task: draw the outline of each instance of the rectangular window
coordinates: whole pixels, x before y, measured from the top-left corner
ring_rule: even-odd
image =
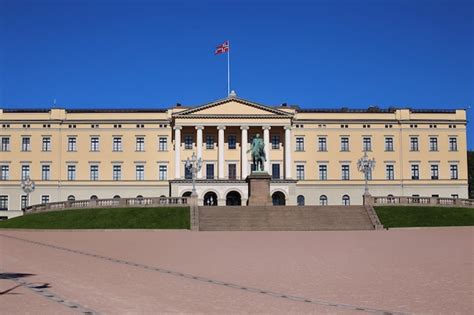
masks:
[[[44,204],[49,203],[50,201],[50,196],[48,195],[42,195],[41,198],[41,203]]]
[[[327,165],[319,165],[319,180],[327,180],[328,176],[327,178]]]
[[[74,165],[68,165],[67,168],[67,179],[70,181],[72,181],[76,179],[76,166]]]
[[[389,180],[394,180],[394,165],[386,165],[386,179]]]
[[[324,137],[319,137],[318,140],[318,151],[327,151],[327,139]]]
[[[302,137],[297,137],[296,140],[296,151],[304,151],[304,138]]]
[[[30,166],[28,165],[22,165],[21,170],[21,179],[24,180],[25,180],[30,177]]]
[[[458,178],[458,165],[454,164],[451,164],[450,167],[450,178],[453,180],[457,180]]]
[[[271,148],[275,150],[281,149],[280,148],[280,136],[278,135],[272,135],[271,138]]]
[[[341,151],[347,151],[351,150],[349,148],[349,138],[347,137],[341,137]]]
[[[99,150],[99,137],[91,137],[90,140],[90,151],[94,152],[98,152]]]
[[[236,179],[237,177],[237,165],[233,163],[232,164],[228,164],[228,178],[231,179]]]
[[[439,178],[439,169],[438,165],[434,165],[434,164],[430,166],[431,174],[431,179],[434,180],[438,180]]]
[[[345,164],[346,165],[341,165],[341,179],[344,180],[350,180],[350,166]]]
[[[236,136],[234,135],[229,135],[228,138],[228,149],[236,149]]]
[[[136,165],[136,180],[137,180],[141,181],[145,179],[144,169],[144,165]]]
[[[95,181],[99,180],[99,166],[97,165],[90,165],[90,179],[91,181]]]
[[[419,146],[418,137],[411,137],[410,140],[410,151],[419,151]]]
[[[0,211],[7,211],[8,209],[8,195],[0,195]]]
[[[372,150],[371,145],[371,138],[369,137],[363,137],[363,151],[370,151]]]
[[[31,138],[29,137],[22,137],[22,142],[21,151],[31,151]]]
[[[42,165],[42,180],[45,181],[50,180],[50,167],[51,169],[50,165]]]
[[[0,180],[8,180],[9,178],[9,165],[1,165],[0,170]]]
[[[43,137],[42,140],[42,151],[51,151],[51,138],[49,137]]]
[[[438,139],[435,137],[430,137],[430,145],[429,150],[432,151],[438,151]]]
[[[273,163],[272,166],[272,178],[275,179],[280,179],[280,164],[278,163]]]
[[[77,141],[76,137],[68,137],[68,151],[77,151]]]
[[[142,152],[145,151],[145,141],[144,137],[136,137],[136,151]]]
[[[159,180],[167,180],[167,165],[160,165],[159,168]]]
[[[113,151],[116,152],[122,151],[122,138],[120,137],[113,137]]]
[[[21,195],[21,209],[26,209],[24,208],[28,207],[29,204],[28,197],[27,195]]]
[[[210,150],[214,149],[214,144],[215,144],[214,140],[214,136],[212,135],[206,135],[206,149]]]
[[[185,166],[184,171],[185,180],[186,179],[192,179],[192,174],[191,169]]]
[[[411,170],[412,180],[419,180],[419,165],[415,164],[414,164],[412,165],[411,166]]]
[[[121,165],[113,165],[113,179],[114,181],[118,181],[121,180]]]
[[[214,164],[206,164],[206,179],[214,179]]]
[[[169,149],[167,148],[168,144],[167,137],[159,137],[159,151],[166,151]]]
[[[394,151],[393,137],[385,137],[385,151],[390,151],[388,152]]]
[[[193,136],[191,135],[185,135],[184,138],[184,142],[185,146],[184,147],[185,149],[189,149],[189,150],[193,149]]]
[[[305,178],[305,172],[304,165],[296,165],[296,174],[297,180],[304,180]]]
[[[10,138],[8,137],[2,137],[1,142],[1,151],[10,151]]]
[[[457,138],[453,137],[450,137],[449,140],[449,151],[456,151],[458,150],[457,145]]]

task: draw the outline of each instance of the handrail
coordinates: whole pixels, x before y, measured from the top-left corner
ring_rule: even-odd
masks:
[[[375,206],[380,205],[418,205],[441,206],[445,206],[474,207],[474,199],[453,198],[445,197],[436,197],[402,196],[370,196],[368,202]]]

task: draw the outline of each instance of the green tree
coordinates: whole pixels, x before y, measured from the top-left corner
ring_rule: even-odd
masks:
[[[469,151],[467,152],[468,156],[468,175],[469,193],[469,198],[474,198],[474,151]]]

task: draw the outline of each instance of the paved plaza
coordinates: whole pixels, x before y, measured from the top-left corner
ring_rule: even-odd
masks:
[[[297,232],[205,232],[175,231],[0,231],[0,314],[119,314],[202,313],[225,314],[234,313],[297,314],[373,314],[394,313],[417,314],[474,314],[474,228],[427,228],[373,231]]]

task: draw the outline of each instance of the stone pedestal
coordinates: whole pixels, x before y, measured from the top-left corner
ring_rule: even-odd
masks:
[[[247,176],[246,180],[248,184],[248,194],[249,192],[248,205],[251,206],[263,206],[272,205],[272,202],[270,194],[270,184],[271,176],[266,172],[252,172],[252,175]]]

